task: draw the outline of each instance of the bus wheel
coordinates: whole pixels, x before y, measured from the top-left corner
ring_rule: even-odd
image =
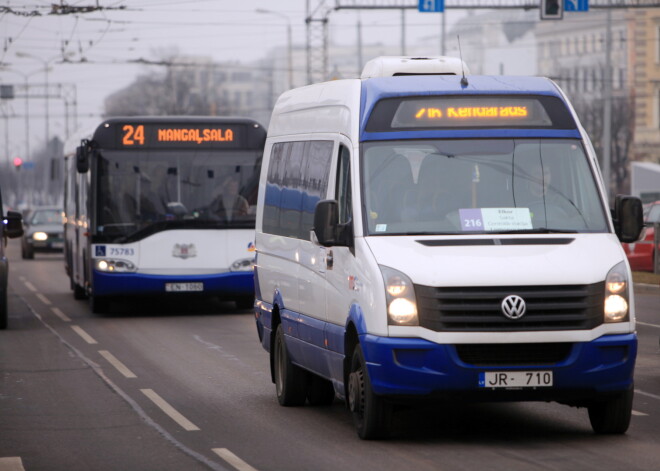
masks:
[[[358,343],[353,353],[348,387],[348,402],[359,437],[364,440],[387,438],[390,432],[392,413],[392,405],[388,403],[381,397],[375,394],[372,389],[361,347]]]
[[[89,298],[89,302],[91,311],[96,314],[103,314],[108,312],[109,301],[107,297],[98,296],[90,295]]]
[[[623,393],[603,401],[594,401],[588,408],[589,418],[594,432],[598,434],[622,434],[626,432],[629,426],[631,417],[634,392],[634,388],[632,387]]]
[[[274,373],[278,402],[283,406],[299,406],[304,405],[306,398],[306,389],[305,372],[290,361],[286,346],[282,324],[279,324],[276,332],[274,348]]]
[[[79,300],[81,300],[86,299],[87,295],[85,289],[79,285],[73,282],[72,283],[73,295],[74,299]]]
[[[307,389],[307,398],[310,405],[315,406],[325,406],[330,405],[334,402],[335,394],[334,388],[332,382],[323,378],[313,374],[309,374]]]
[[[8,324],[8,313],[7,294],[6,290],[2,293],[0,293],[0,330],[6,329]]]
[[[237,309],[242,310],[252,309],[254,306],[254,298],[250,296],[249,297],[245,297],[237,298],[235,301]]]

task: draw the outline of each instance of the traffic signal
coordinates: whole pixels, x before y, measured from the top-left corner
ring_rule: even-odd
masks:
[[[13,159],[13,163],[16,170],[20,170],[21,167],[23,163],[22,159],[20,157],[16,157]]]
[[[540,0],[540,18],[543,20],[559,20],[563,18],[563,0]]]

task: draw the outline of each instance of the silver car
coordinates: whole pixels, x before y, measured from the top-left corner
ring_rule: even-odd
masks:
[[[21,245],[23,259],[34,259],[34,252],[63,252],[63,232],[62,209],[58,207],[38,207],[29,211],[24,220],[24,232]]]

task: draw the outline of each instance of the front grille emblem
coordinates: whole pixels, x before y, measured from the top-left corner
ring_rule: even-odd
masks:
[[[503,299],[501,306],[501,310],[504,315],[508,318],[514,320],[520,319],[524,315],[526,311],[526,304],[523,298],[517,295],[510,295]]]

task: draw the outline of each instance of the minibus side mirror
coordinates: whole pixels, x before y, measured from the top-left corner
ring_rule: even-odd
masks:
[[[14,238],[21,237],[24,232],[22,222],[22,216],[20,213],[12,211],[8,211],[6,216],[3,220],[4,228],[4,234],[9,238]]]
[[[615,232],[621,242],[626,243],[632,243],[637,241],[644,226],[643,219],[643,208],[641,200],[638,197],[618,195],[615,200],[614,219]]]
[[[322,200],[317,203],[314,214],[314,226],[313,230],[320,245],[327,247],[336,246],[351,246],[352,233],[351,228],[351,223],[343,224],[339,224],[339,209],[338,202],[334,200]]]
[[[86,173],[89,169],[89,154],[88,147],[84,144],[76,148],[76,168],[79,173]]]

